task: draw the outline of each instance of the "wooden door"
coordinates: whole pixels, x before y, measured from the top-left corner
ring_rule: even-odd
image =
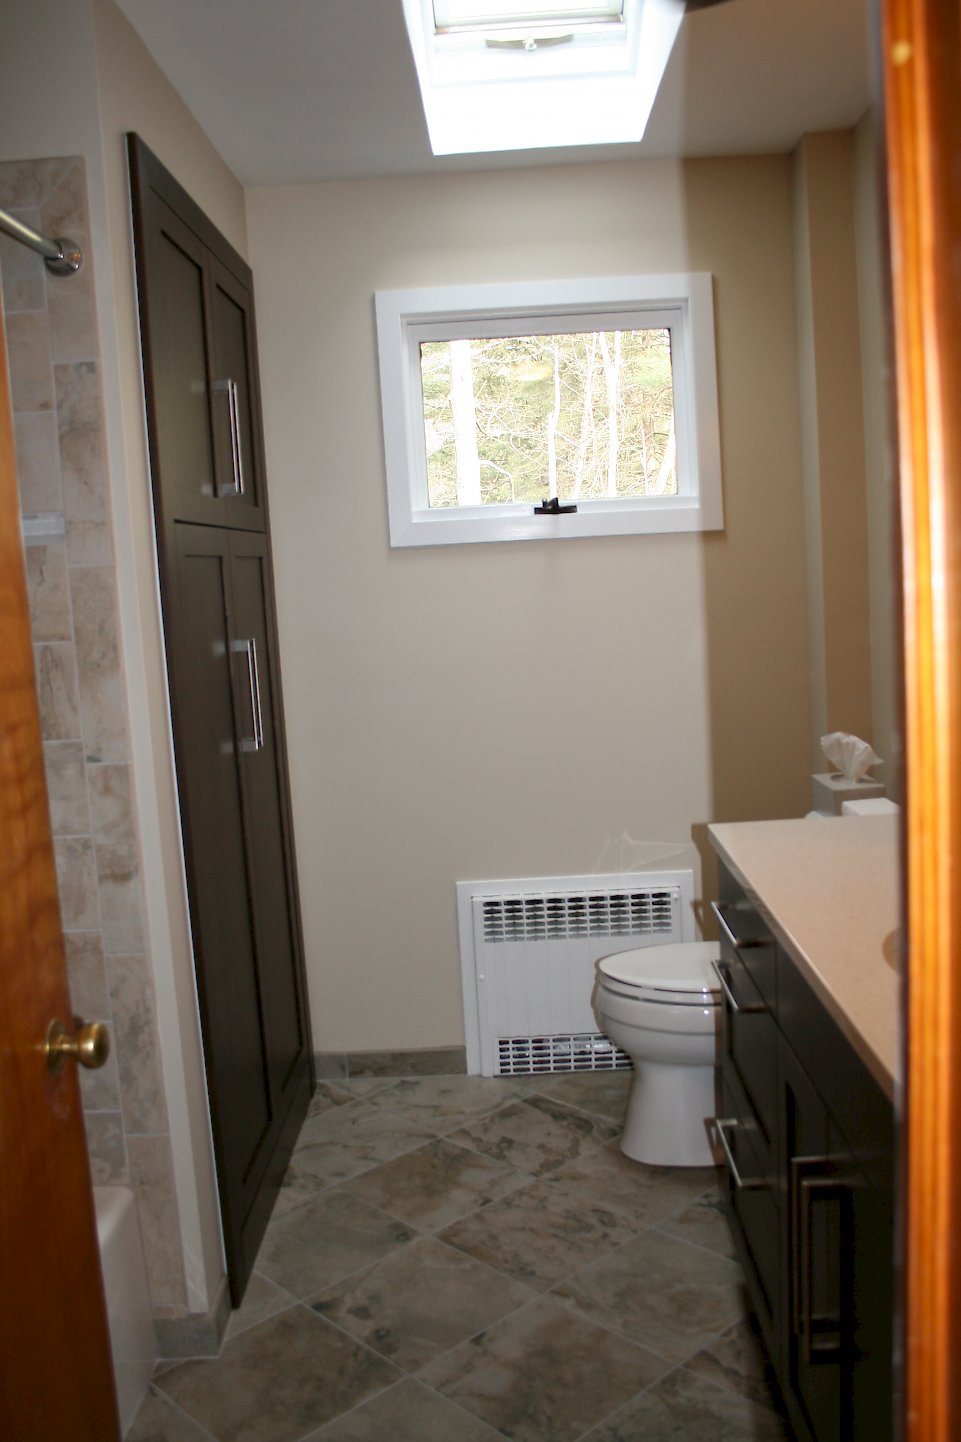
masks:
[[[66,1431],[75,1442],[117,1442],[119,1431],[78,1083],[73,1062],[54,1077],[48,1070],[42,1044],[50,1021],[57,1016],[68,1024],[71,1018],[46,796],[21,539],[3,323],[0,314],[0,1014],[3,1030],[0,1054],[0,1431],[13,1442],[43,1442]]]
[[[898,453],[903,538],[907,925],[905,950],[907,1017],[905,1104],[906,1143],[904,1280],[906,1377],[906,1437],[909,1442],[956,1442],[961,1433],[961,892],[961,411],[958,399],[961,358],[961,10],[960,0],[881,0],[883,58],[897,391]]]

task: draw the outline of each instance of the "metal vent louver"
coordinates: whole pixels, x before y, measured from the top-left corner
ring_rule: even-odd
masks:
[[[500,1038],[498,1042],[497,1075],[532,1074],[548,1072],[626,1070],[631,1068],[630,1058],[599,1032],[582,1034]]]
[[[671,934],[674,924],[671,887],[657,890],[598,893],[575,895],[541,895],[493,898],[483,901],[483,935],[485,943],[494,943],[586,937],[644,936],[661,933]]]

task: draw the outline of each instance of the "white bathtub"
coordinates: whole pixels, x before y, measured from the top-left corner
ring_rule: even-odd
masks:
[[[156,1358],[156,1345],[136,1203],[133,1192],[121,1186],[94,1187],[96,1216],[122,1434],[126,1434],[144,1397]]]

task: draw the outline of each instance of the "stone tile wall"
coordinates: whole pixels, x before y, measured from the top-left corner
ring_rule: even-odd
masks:
[[[118,627],[116,578],[109,514],[99,355],[90,267],[69,278],[50,277],[38,255],[0,236],[0,261],[41,720],[72,1002],[78,1016],[110,1022],[114,1049],[105,1068],[81,1076],[93,1181],[130,1183],[138,1195],[153,1303],[158,1318],[178,1318],[186,1312],[186,1289],[155,1010],[153,975],[145,935],[139,849]],[[90,254],[83,160],[70,158],[0,164],[0,206],[47,235],[70,237]]]

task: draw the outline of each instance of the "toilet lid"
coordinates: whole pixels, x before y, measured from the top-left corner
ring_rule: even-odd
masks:
[[[598,971],[608,980],[649,995],[651,999],[669,1001],[681,997],[690,1002],[705,1000],[716,1001],[720,986],[710,963],[720,959],[720,948],[718,942],[695,942],[655,946],[624,951],[601,959],[598,963]]]

